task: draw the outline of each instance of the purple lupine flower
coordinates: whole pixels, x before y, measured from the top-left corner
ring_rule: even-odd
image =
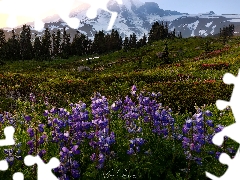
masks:
[[[7,157],[6,160],[10,166],[12,166],[14,162],[14,156],[9,156],[11,157]]]
[[[214,151],[209,151],[208,154],[213,155],[214,153]]]
[[[68,154],[69,152],[68,148],[67,147],[63,147],[62,150],[63,152]]]
[[[35,147],[34,146],[34,144],[33,140],[31,140],[27,142],[27,145],[31,148]]]
[[[100,152],[98,161],[99,163],[98,168],[101,169],[102,168],[105,161],[105,158],[103,154],[101,153]]]
[[[38,129],[40,132],[44,132],[44,126],[46,125],[42,124],[40,124],[38,125]]]
[[[36,98],[34,94],[32,93],[30,93],[30,101],[35,102],[36,102]]]
[[[186,134],[188,133],[190,129],[186,127],[188,126],[184,124],[182,130],[183,133]]]
[[[80,154],[80,151],[78,149],[78,145],[74,145],[71,150],[73,154]]]
[[[202,165],[202,159],[197,157],[194,158],[195,162],[199,165]]]
[[[138,146],[136,146],[136,152],[140,152],[140,147]]]
[[[41,158],[46,154],[46,150],[40,150],[38,154]]]
[[[209,117],[212,116],[212,112],[211,112],[208,110],[206,110],[205,113],[205,115]]]
[[[131,89],[131,91],[137,91],[137,89],[135,85],[133,85]]]
[[[55,108],[53,107],[50,111],[50,113],[55,114],[57,113],[57,108]]]
[[[192,119],[188,119],[187,121],[186,119],[186,126],[187,128],[191,128],[192,124]]]
[[[134,152],[133,148],[129,148],[131,149],[127,150],[127,154],[130,155],[134,154]]]
[[[236,152],[237,151],[232,148],[227,148],[228,152],[231,153],[231,154]]]
[[[32,117],[28,115],[27,114],[24,118],[27,122],[31,121]]]
[[[75,177],[75,179],[80,177],[80,175],[79,170],[73,169],[72,169],[71,173],[73,177],[74,179]]]
[[[194,151],[195,147],[195,145],[196,144],[192,143],[190,145],[190,150],[193,151]]]
[[[95,161],[96,158],[96,154],[94,152],[90,157],[91,161]]]
[[[213,127],[214,127],[214,124],[212,120],[207,120],[206,122],[208,126]]]
[[[136,95],[136,91],[137,89],[135,85],[133,85],[131,89],[131,93],[134,97]]]
[[[43,116],[46,116],[44,117],[48,116],[49,113],[48,110],[44,110]]]
[[[208,135],[207,137],[207,141],[209,144],[213,144],[212,140],[213,136],[214,135]]]
[[[216,125],[218,126],[215,128],[215,133],[217,133],[223,130],[224,126],[220,125]]]
[[[43,144],[44,142],[44,137],[42,136],[40,137],[38,142],[40,143],[38,144]]]
[[[216,152],[215,157],[216,159],[220,159],[219,158],[221,154],[221,152]]]
[[[29,136],[32,137],[34,136],[34,129],[32,128],[28,128],[27,133],[28,131]]]

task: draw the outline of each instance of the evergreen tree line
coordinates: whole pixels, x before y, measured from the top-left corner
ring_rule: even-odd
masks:
[[[152,26],[151,30],[150,30],[148,39],[148,43],[153,43],[151,42],[167,39],[176,38],[176,36],[175,27],[173,31],[169,33],[167,21],[165,24],[165,27],[162,21],[161,25],[160,23],[156,21]],[[181,31],[179,35],[178,33],[178,38],[182,38],[182,36]]]
[[[219,36],[220,34],[220,40],[221,38],[224,45],[225,45],[229,38],[233,36],[234,34],[234,28],[235,30],[234,24],[232,24],[227,27],[223,27],[223,29],[220,28],[220,32]]]
[[[232,37],[234,34],[234,28],[235,30],[234,24],[232,24],[227,27],[223,27],[223,29],[220,28],[220,37],[224,37],[224,36],[228,37]]]
[[[0,29],[0,59],[13,61],[20,60],[48,60],[56,58],[62,58],[66,59],[74,55],[81,56],[83,55],[104,54],[116,51],[123,49],[126,51],[133,49],[139,48],[147,44],[155,41],[162,40],[168,38],[175,38],[175,30],[169,34],[168,30],[167,23],[163,27],[163,21],[161,25],[156,21],[152,26],[152,27],[149,33],[148,42],[145,34],[138,41],[135,32],[128,37],[125,37],[123,40],[118,31],[113,29],[110,33],[105,34],[103,30],[96,33],[93,41],[83,34],[77,31],[71,43],[71,36],[67,33],[64,27],[62,35],[59,29],[51,34],[48,28],[46,28],[42,36],[35,34],[34,38],[31,37],[32,33],[30,27],[31,26],[23,25],[22,30],[18,36],[13,28],[12,32],[12,36],[6,41],[5,35],[3,29]],[[181,38],[181,32],[179,37],[179,34],[177,38]]]

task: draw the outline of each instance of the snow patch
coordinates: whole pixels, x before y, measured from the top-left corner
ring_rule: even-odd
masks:
[[[213,21],[209,23],[206,23],[208,24],[204,26],[209,27],[213,22]]]

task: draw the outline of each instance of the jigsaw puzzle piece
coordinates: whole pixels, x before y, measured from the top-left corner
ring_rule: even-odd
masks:
[[[23,16],[30,17],[34,18],[34,22],[35,30],[39,31],[43,30],[44,26],[44,22],[42,20],[44,13],[51,11],[56,11],[56,12],[62,20],[66,22],[70,27],[76,29],[79,27],[79,23],[80,21],[76,18],[71,18],[69,17],[74,4],[75,0],[43,0],[39,2],[40,1],[34,0],[3,0],[1,1],[0,2],[0,13],[8,14],[9,16],[7,20],[7,26],[11,28],[15,28],[17,25],[17,16]],[[44,4],[48,4],[45,7]]]
[[[236,78],[233,74],[229,73],[225,73],[223,77],[223,82],[226,84],[230,85],[231,84],[235,84],[236,80]]]
[[[224,128],[224,129],[213,136],[212,141],[215,145],[221,146],[222,145],[224,141],[224,137],[226,136],[232,139],[238,143],[240,144],[240,137],[238,133],[235,133],[239,131],[240,127],[240,125],[237,123],[233,123],[235,124],[232,124]]]
[[[223,110],[228,106],[230,106],[230,102],[229,101],[221,100],[217,100],[216,103],[216,105],[219,110]]]
[[[5,127],[4,131],[5,139],[0,140],[0,146],[5,146],[14,145],[15,143],[15,141],[13,137],[15,131],[14,127],[10,126],[6,126],[8,127]]]
[[[206,175],[207,177],[212,179],[213,180],[219,180],[217,179],[226,180],[230,180],[228,179],[234,180],[238,180],[240,176],[239,166],[240,160],[240,153],[239,148],[234,158],[232,160],[226,153],[222,153],[219,158],[219,161],[223,164],[228,165],[228,169],[221,177],[217,177],[213,175],[210,173],[206,172]]]
[[[0,146],[5,146],[14,145],[15,143],[15,139],[14,141],[13,136],[15,131],[14,127],[10,126],[8,126],[4,128],[4,131],[5,139],[0,140]],[[0,163],[0,170],[2,171],[6,171],[8,168],[9,167],[7,161],[5,160],[1,160]]]
[[[118,14],[117,12],[113,12],[108,9],[107,7],[108,3],[111,0],[104,0],[100,1],[92,0],[79,0],[82,2],[89,4],[91,7],[87,10],[86,15],[89,19],[93,19],[97,17],[97,13],[98,9],[101,9],[110,13],[111,14],[111,18],[108,26],[107,31],[111,30],[113,26]],[[119,4],[123,4],[122,0],[117,0],[118,5]]]
[[[224,110],[227,106],[231,106],[232,112],[235,118],[235,123],[223,128],[223,130],[215,134],[212,140],[213,143],[219,146],[224,142],[224,137],[226,136],[234,140],[240,144],[240,138],[239,134],[240,124],[239,120],[240,118],[240,113],[238,105],[240,101],[240,97],[238,93],[240,92],[240,84],[239,80],[240,76],[240,70],[239,68],[238,74],[239,75],[235,77],[234,75],[230,73],[226,73],[223,77],[223,82],[229,85],[234,83],[234,87],[231,98],[229,102],[221,100],[216,100],[216,105],[219,110]],[[229,158],[231,157],[225,153],[222,153],[219,158],[220,163],[227,165],[228,165],[228,169],[227,170],[221,177],[217,177],[207,172],[206,173],[207,177],[212,179],[213,180],[217,180],[219,179],[224,180],[228,180],[230,179],[235,180],[239,179],[240,175],[239,167],[240,161],[240,153],[239,148],[233,159]]]
[[[76,29],[79,27],[80,21],[78,18],[70,17],[69,16],[71,12],[71,10],[75,7],[73,7],[75,0],[59,0],[57,1],[58,5],[55,5],[56,10],[60,18],[70,26],[71,28]]]
[[[10,14],[8,18],[6,23],[7,25],[7,27],[12,28],[16,27],[17,25],[17,17],[16,19],[17,16],[13,13],[11,14]]]
[[[38,166],[38,180],[44,180],[49,179],[54,180],[58,180],[58,178],[52,173],[52,169],[55,168],[56,168],[60,165],[60,161],[56,158],[55,157],[51,158],[48,164],[45,164],[42,159],[38,155],[36,156],[29,155],[25,157],[24,160],[25,165],[30,166],[37,164]]]
[[[8,168],[8,164],[6,160],[1,160],[0,163],[0,171],[6,171]]]
[[[13,174],[13,180],[24,180],[24,176],[23,173],[19,172],[17,172]]]
[[[220,178],[208,172],[206,172],[206,177],[210,178],[212,180],[220,180]]]

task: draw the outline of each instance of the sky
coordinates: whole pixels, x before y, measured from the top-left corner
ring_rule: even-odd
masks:
[[[161,9],[168,10],[174,10],[183,13],[196,14],[201,13],[205,13],[210,11],[214,11],[216,15],[227,14],[240,14],[240,0],[139,0],[142,2],[154,2],[158,3],[158,4]],[[20,5],[14,6],[19,9],[12,10],[14,9],[11,9],[11,10],[3,6],[2,7],[2,2],[4,2],[11,3],[6,7],[14,7],[11,5],[14,1],[20,2],[25,1],[38,2],[42,2],[46,1],[49,2],[52,0],[0,0],[0,28],[8,26],[7,25],[7,19],[9,16],[9,12],[11,15],[10,11],[15,12],[20,9]],[[20,25],[27,22],[32,22],[34,21],[34,17],[27,15],[29,16],[19,16],[18,14],[17,19],[17,24]],[[42,14],[43,18],[53,13],[52,10],[49,9],[44,12],[46,13]],[[32,8],[32,12],[38,11],[42,9],[38,3],[37,9]],[[79,0],[78,1],[78,6],[79,4]],[[96,1],[100,1],[102,0],[98,0]],[[28,3],[23,3],[26,4]]]
[[[168,10],[175,10],[179,12],[184,13],[194,14],[203,13],[211,11],[218,15],[225,14],[240,14],[240,0],[141,0],[139,1],[146,2],[154,2],[158,3],[158,4],[161,9]]]

